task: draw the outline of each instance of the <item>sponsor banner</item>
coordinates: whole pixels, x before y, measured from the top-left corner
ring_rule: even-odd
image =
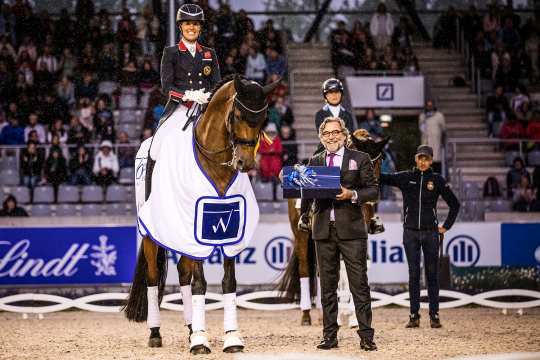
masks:
[[[351,103],[353,108],[363,108],[367,107],[384,108],[422,108],[424,105],[424,76],[386,76],[382,77],[376,76],[351,76],[346,78],[347,87],[351,96]]]
[[[511,266],[540,266],[540,223],[515,224],[503,223],[501,226],[502,250],[502,265]]]
[[[58,228],[0,228],[0,285],[63,284],[91,284],[124,283],[131,282],[134,270],[136,254],[135,227],[80,227]]]
[[[245,250],[235,257],[236,261],[236,266],[235,273],[238,284],[245,285],[268,284],[277,283],[291,256],[294,248],[291,229],[289,224],[284,222],[274,223],[259,222],[254,236],[249,245]],[[208,284],[215,285],[221,284],[223,275],[223,253],[217,248],[210,257],[204,261],[205,278]],[[169,253],[169,259],[167,281],[167,285],[179,285],[176,264],[179,259],[179,255]]]
[[[491,266],[501,266],[501,223],[485,222],[483,223],[456,223],[449,232],[445,233],[444,246],[444,253],[449,255],[452,265],[459,267],[467,267],[474,266],[478,267]]]

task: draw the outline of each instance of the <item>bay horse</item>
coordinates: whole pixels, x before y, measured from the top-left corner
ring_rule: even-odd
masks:
[[[313,239],[311,241],[311,232],[300,231],[297,226],[300,216],[300,210],[296,203],[298,199],[288,199],[288,216],[294,239],[294,248],[286,268],[278,284],[278,289],[284,297],[292,301],[300,301],[300,307],[302,312],[301,325],[306,326],[311,325],[311,295],[319,290],[316,275],[316,268]],[[390,139],[390,136],[376,142],[365,129],[357,129],[347,141],[347,146],[353,149],[365,152],[369,155],[374,169],[374,173],[377,179],[380,175],[382,161],[384,157],[384,148]],[[380,219],[375,213],[375,202],[362,203],[362,210],[369,234],[376,234],[384,231],[384,227]]]
[[[268,107],[267,97],[278,85],[279,81],[263,86],[238,76],[231,76],[221,80],[213,90],[208,103],[203,109],[202,115],[193,126],[193,149],[199,166],[221,197],[225,195],[229,186],[236,178],[239,172],[244,173],[255,167],[255,155],[259,140],[264,136],[261,129],[265,121]],[[162,340],[159,326],[150,326],[150,316],[158,318],[154,324],[159,324],[159,306],[163,296],[167,272],[167,250],[158,244],[149,236],[144,236],[138,255],[134,278],[124,310],[126,316],[129,320],[139,322],[147,321],[150,331],[148,346],[153,347],[162,347]],[[184,317],[189,328],[190,338],[190,353],[195,354],[207,354],[211,352],[205,328],[205,295],[207,287],[203,267],[203,259],[182,255],[177,265],[184,308]],[[243,350],[244,346],[237,328],[235,258],[224,257],[222,288],[225,299],[224,325],[225,331],[223,352],[238,352]],[[156,288],[155,300],[149,299],[149,288]],[[146,170],[152,172],[153,161],[149,160]],[[151,190],[146,187],[146,199]],[[189,188],[193,184],[180,184]],[[152,179],[151,175],[147,174],[146,179]],[[230,302],[227,307],[227,295]]]

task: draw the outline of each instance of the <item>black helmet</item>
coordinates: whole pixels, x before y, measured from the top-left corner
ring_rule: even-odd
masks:
[[[341,81],[335,78],[331,78],[326,80],[323,84],[322,88],[323,96],[327,94],[328,92],[333,91],[339,91],[343,93],[344,89],[343,85]]]
[[[181,6],[177,12],[176,20],[177,24],[183,21],[198,21],[202,22],[205,21],[203,9],[199,5],[193,4],[185,4]]]

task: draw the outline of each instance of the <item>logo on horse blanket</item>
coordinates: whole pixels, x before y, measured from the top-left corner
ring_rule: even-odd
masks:
[[[240,195],[235,195],[226,197],[202,197],[197,200],[195,208],[195,240],[201,244],[213,246],[220,245],[228,245],[237,243],[241,241],[244,235],[246,215],[246,201],[244,197]]]

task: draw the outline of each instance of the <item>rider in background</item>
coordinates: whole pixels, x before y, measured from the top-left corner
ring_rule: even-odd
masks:
[[[326,104],[315,114],[315,126],[317,133],[324,119],[328,117],[340,117],[345,123],[346,127],[351,135],[357,127],[356,125],[356,121],[351,113],[341,105],[343,98],[344,88],[342,82],[335,78],[329,78],[322,84],[322,93]]]
[[[181,34],[181,38],[178,44],[164,49],[161,64],[161,81],[163,92],[167,95],[169,100],[160,120],[160,124],[168,118],[176,109],[178,105],[182,104],[189,108],[194,102],[202,105],[207,103],[212,89],[221,78],[217,56],[214,49],[200,45],[198,41],[205,19],[203,9],[195,4],[184,4],[178,9],[176,20]]]

